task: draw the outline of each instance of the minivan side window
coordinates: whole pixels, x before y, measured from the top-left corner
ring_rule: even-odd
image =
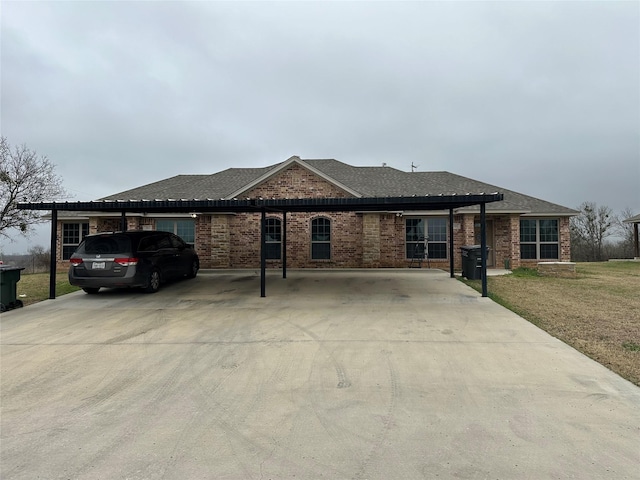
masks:
[[[172,245],[168,235],[163,235],[158,238],[158,249],[172,248]]]
[[[155,251],[158,249],[157,242],[157,236],[148,236],[150,237],[145,237],[140,240],[138,251],[149,252]]]
[[[178,249],[182,249],[186,248],[186,243],[184,242],[178,237],[174,235],[171,235],[171,242],[173,247]]]

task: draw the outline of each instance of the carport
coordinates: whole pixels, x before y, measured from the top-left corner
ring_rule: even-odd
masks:
[[[91,212],[120,212],[122,220],[122,230],[126,230],[126,213],[261,213],[261,297],[266,297],[266,212],[278,212],[283,214],[283,279],[287,276],[287,251],[286,222],[288,213],[299,212],[363,212],[445,210],[449,210],[449,257],[450,277],[454,279],[454,210],[458,208],[480,205],[482,296],[487,297],[486,267],[487,263],[486,246],[486,203],[503,200],[503,194],[497,192],[488,194],[453,194],[449,195],[400,197],[272,199],[265,198],[229,199],[133,200],[69,202],[18,203],[18,209],[51,211],[51,230],[50,299],[55,299],[56,258],[57,244],[56,226],[58,211]]]

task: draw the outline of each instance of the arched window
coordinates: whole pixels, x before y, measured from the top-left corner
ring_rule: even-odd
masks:
[[[331,258],[331,223],[330,219],[323,217],[312,219],[311,226],[311,260],[327,260]]]
[[[282,244],[282,235],[281,220],[277,218],[267,218],[265,226],[266,228],[266,260],[281,260]]]

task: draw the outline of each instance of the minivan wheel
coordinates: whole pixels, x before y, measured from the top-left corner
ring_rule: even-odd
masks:
[[[160,272],[155,269],[149,273],[148,278],[147,285],[144,290],[147,293],[153,293],[157,292],[160,286]]]
[[[82,290],[88,294],[96,294],[98,293],[100,288],[98,287],[83,287]]]
[[[187,274],[187,278],[195,278],[199,269],[199,264],[197,260],[193,260],[189,273]]]

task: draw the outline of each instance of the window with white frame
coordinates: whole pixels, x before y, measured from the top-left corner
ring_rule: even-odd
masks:
[[[330,219],[323,217],[312,219],[311,226],[311,260],[329,260],[331,257],[331,223]]]
[[[177,235],[182,238],[185,242],[191,245],[195,244],[195,220],[179,219],[156,219],[156,230],[169,232]]]
[[[266,232],[266,237],[265,241],[266,245],[266,260],[281,260],[282,244],[282,237],[281,220],[277,218],[267,218],[265,226]]]
[[[89,223],[62,223],[62,259],[67,260],[71,257],[80,243],[89,232]]]
[[[521,218],[520,223],[520,259],[548,260],[555,260],[559,259],[559,230],[558,219],[539,219]]]
[[[406,259],[419,258],[425,258],[425,248],[428,258],[434,259],[447,259],[447,220],[443,218],[432,217],[428,218],[405,218],[405,233]]]

